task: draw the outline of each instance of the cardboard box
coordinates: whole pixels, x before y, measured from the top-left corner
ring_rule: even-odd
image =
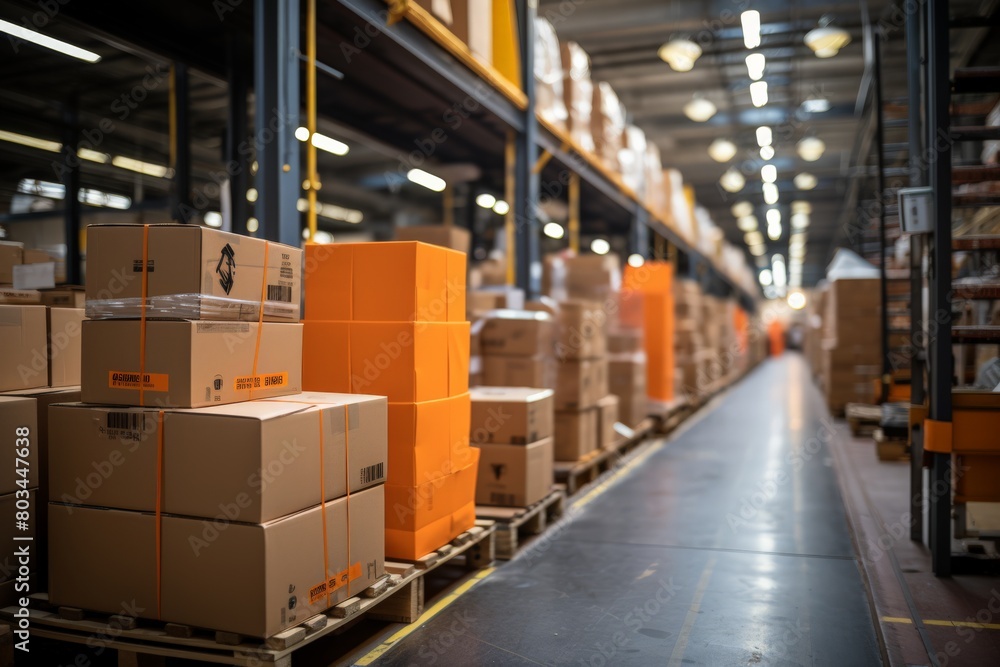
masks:
[[[349,479],[352,493],[385,481],[387,453],[386,404],[384,397],[330,395],[326,404],[309,401],[309,395],[300,394],[285,400],[266,400],[193,410],[165,411],[160,424],[159,411],[139,408],[116,408],[78,404],[52,406],[49,501],[143,511],[156,511],[158,445],[162,437],[161,508],[166,513],[231,521],[262,523],[285,516],[346,494]]]
[[[575,300],[561,302],[557,318],[558,328],[558,337],[556,347],[557,357],[561,360],[589,359],[603,357],[607,351],[607,343],[605,332],[607,317],[600,305],[593,302]]]
[[[663,402],[673,400],[675,367],[674,350],[674,322],[673,265],[660,261],[648,261],[641,267],[626,266],[623,278],[624,289],[641,292],[643,296],[644,336],[647,359],[647,391],[650,398]]]
[[[303,382],[306,390],[386,395],[390,402],[424,402],[460,395],[468,391],[470,328],[469,322],[328,322],[307,320],[304,324]]]
[[[442,247],[413,241],[346,244],[309,245],[306,250],[306,282],[305,313],[307,321],[428,322],[465,322],[466,288],[466,254]]]
[[[0,348],[3,352],[3,362],[0,366],[0,391],[8,391],[48,386],[47,336],[46,309],[40,306],[1,305],[0,310]]]
[[[582,410],[562,411],[556,411],[555,416],[554,456],[556,461],[576,461],[598,448],[597,422],[598,418],[596,407]]]
[[[53,263],[55,258],[47,252],[35,249],[23,249],[22,260],[23,264],[30,264]]]
[[[150,405],[185,408],[224,404],[296,393],[302,390],[302,325],[289,323],[225,322],[151,320],[146,322],[144,388],[140,392],[140,322],[136,320],[86,320],[83,324],[82,394],[84,402],[115,405]]]
[[[518,387],[482,387],[471,389],[471,441],[478,444],[489,443],[524,445],[550,437],[553,433],[554,392],[549,389],[542,389]]]
[[[0,433],[4,434],[6,446],[0,461],[0,495],[11,494],[20,489],[37,488],[39,478],[39,455],[38,428],[35,402],[29,398],[9,396],[0,396]]]
[[[359,593],[385,572],[380,525],[384,510],[382,485],[342,498],[265,524],[227,523],[222,530],[203,520],[169,515],[161,515],[161,573],[157,576],[156,541],[156,515],[115,509],[73,508],[57,504],[49,505],[52,549],[50,599],[54,604],[120,614],[124,603],[143,617],[257,637],[269,637]]]
[[[37,490],[33,489],[19,489],[15,492],[0,496],[0,583],[14,580],[19,577],[19,562],[16,553],[18,547],[25,545],[29,546],[31,558],[29,568],[45,567],[45,561],[40,559],[37,539],[41,536],[44,540],[44,533],[38,532],[41,525],[39,514],[45,514],[45,505],[44,500],[39,506]],[[26,515],[27,519],[18,519]]]
[[[644,343],[641,329],[617,329],[608,333],[607,340],[607,350],[608,354],[628,354],[640,352],[644,351]]]
[[[294,247],[195,225],[175,224],[137,225],[129,224],[97,225],[87,227],[86,295],[88,316],[94,318],[139,318],[142,310],[143,260],[146,256],[147,317],[155,318],[258,321],[260,302],[264,294],[264,321],[298,322],[300,317],[302,250]]]
[[[469,393],[454,397],[417,403],[388,403],[389,454],[388,461],[389,472],[387,482],[395,486],[413,486],[451,474],[468,463],[470,404]]]
[[[481,505],[493,505],[519,507],[527,507],[545,498],[553,487],[553,439],[549,437],[526,445],[492,444],[478,444],[480,454],[476,494],[476,504]]]
[[[78,286],[64,286],[53,289],[40,291],[40,304],[52,307],[79,308],[85,308],[86,300],[86,295],[85,288]]]
[[[617,444],[618,436],[614,428],[619,416],[619,397],[613,394],[609,394],[598,401],[597,406],[598,421],[597,425],[598,439],[598,447],[612,448]]]
[[[558,362],[551,356],[527,357],[487,355],[483,357],[483,386],[555,388]]]
[[[619,412],[619,421],[632,428],[637,425],[650,414],[648,400],[644,389],[629,393],[616,394],[619,400],[618,410]],[[678,386],[684,386],[680,382]]]
[[[41,292],[37,290],[17,290],[10,287],[0,287],[0,304],[7,305],[40,305],[42,302]]]
[[[465,228],[454,226],[447,227],[443,225],[419,225],[400,227],[395,228],[395,240],[402,241],[417,241],[458,251],[466,254],[470,251],[471,241],[471,232]]]
[[[552,317],[545,313],[530,311],[496,310],[487,314],[482,321],[480,332],[481,347],[485,355],[497,355],[530,357],[540,355],[549,355],[553,353],[556,333],[556,326]]]
[[[42,263],[26,263],[13,267],[13,288],[19,290],[34,290],[53,289],[56,284],[56,264],[50,259]]]
[[[467,299],[468,303],[467,310],[471,317],[480,316],[485,316],[491,311],[500,309],[515,310],[524,310],[526,306],[523,289],[504,285],[470,290]]]
[[[646,358],[644,353],[635,353],[628,355],[613,355],[608,358],[609,391],[617,395],[629,394],[640,391],[645,395],[646,385]]]
[[[475,494],[479,455],[479,449],[469,447],[462,467],[446,476],[414,486],[408,485],[399,486],[389,484],[385,486],[386,501],[385,508],[386,558],[416,560],[448,543],[458,535],[472,527],[475,521]]]
[[[608,394],[608,365],[606,359],[564,361],[558,364],[558,369],[555,393],[555,410],[581,409],[595,406],[600,398]]]
[[[13,267],[23,264],[23,243],[18,242],[0,241],[0,284],[9,285],[13,283]]]
[[[82,345],[82,323],[85,318],[83,309],[73,308],[47,308],[48,332],[48,385],[52,387],[62,387],[81,385]]]

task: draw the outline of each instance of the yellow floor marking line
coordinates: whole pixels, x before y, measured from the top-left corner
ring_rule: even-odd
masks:
[[[488,567],[478,572],[469,580],[463,583],[452,592],[440,600],[424,612],[417,620],[401,629],[360,659],[354,664],[362,667],[371,664],[392,648],[399,642],[424,625],[478,583],[483,580],[495,571],[496,567]]]
[[[965,627],[983,630],[983,629],[992,630],[1000,630],[1000,624],[990,623],[983,623],[964,621],[934,620],[922,620],[923,625],[954,627]],[[914,620],[904,617],[895,617],[883,616],[882,621],[889,623],[912,624]]]
[[[678,667],[682,664],[688,640],[700,610],[700,605],[707,588],[716,560],[714,555],[707,563],[697,584],[691,604],[669,660],[668,667]]]

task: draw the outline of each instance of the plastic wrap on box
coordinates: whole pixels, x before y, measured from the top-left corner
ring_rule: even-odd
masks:
[[[535,27],[535,49],[534,72],[536,87],[536,108],[544,119],[561,128],[566,129],[568,115],[563,88],[563,67],[559,41],[550,22],[546,18],[537,17]]]
[[[625,129],[625,116],[624,109],[616,93],[610,84],[602,81],[593,87],[593,109],[591,120],[593,138],[596,152],[606,166],[616,172],[621,172],[621,166],[619,162],[619,152],[621,151]]]
[[[187,293],[152,297],[146,298],[145,317],[152,319],[186,319],[255,321],[260,318],[260,301],[218,297],[197,293]],[[143,299],[138,297],[107,299],[91,299],[86,301],[86,316],[90,319],[140,319],[143,315]],[[298,305],[282,301],[264,300],[264,316],[268,318],[297,319]]]
[[[638,195],[644,195],[646,186],[645,174],[646,170],[646,156],[647,144],[645,134],[641,129],[633,125],[627,125],[624,134],[624,145],[618,154],[624,183]]]
[[[595,150],[594,138],[591,133],[591,122],[593,98],[593,86],[590,76],[590,60],[586,52],[576,42],[564,42],[561,46],[561,57],[563,69],[563,77],[564,100],[567,111],[567,128],[571,138],[581,149],[591,152]]]

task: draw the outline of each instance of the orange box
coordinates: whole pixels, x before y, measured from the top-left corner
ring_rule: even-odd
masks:
[[[347,244],[311,245],[306,248],[306,277],[305,320],[342,320],[385,322],[460,322],[466,320],[466,254],[439,246],[409,241]]]
[[[387,482],[399,486],[413,486],[442,477],[456,471],[468,462],[468,452],[470,437],[471,401],[469,393],[455,397],[418,403],[390,403],[388,411],[389,435],[388,475]]]
[[[305,390],[351,393],[368,393],[387,396],[390,402],[407,403],[430,401],[459,395],[468,391],[470,324],[465,322],[328,322],[304,321],[303,369]]]
[[[448,475],[414,486],[385,485],[385,545],[387,558],[413,560],[421,557],[446,544],[473,525],[475,518],[475,492],[478,469],[479,449],[469,447],[467,461],[463,467]]]
[[[641,292],[643,296],[643,323],[645,346],[647,357],[647,391],[650,398],[661,401],[673,400],[674,394],[674,298],[672,290],[673,267],[669,262],[648,261],[640,267],[626,266],[623,280],[625,289]]]

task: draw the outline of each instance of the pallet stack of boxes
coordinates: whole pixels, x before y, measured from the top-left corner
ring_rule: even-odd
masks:
[[[50,601],[55,605],[141,617],[255,637],[269,637],[359,593],[384,574],[382,527],[386,450],[386,403],[384,397],[301,394],[302,328],[299,319],[301,251],[287,246],[189,225],[113,225],[88,227],[87,320],[83,326],[82,403],[59,404],[50,409]]]
[[[553,481],[554,392],[550,389],[515,387],[479,387],[470,390],[472,403],[471,420],[471,442],[480,452],[476,499],[477,505],[527,507],[545,498],[551,490]]]
[[[676,373],[674,343],[675,319],[673,284],[673,265],[663,261],[647,261],[639,267],[627,266],[624,273],[623,290],[642,293],[643,337],[647,362],[647,393],[652,407],[662,406],[674,400],[674,385]]]
[[[616,319],[611,326],[607,335],[609,391],[618,400],[618,420],[632,429],[649,415],[647,392],[647,369],[643,330],[644,315],[642,293],[634,291],[622,291],[619,295]]]
[[[308,390],[374,394],[388,396],[389,449],[385,512],[385,556],[399,560],[416,560],[436,550],[474,526],[476,478],[480,451],[469,446],[470,406],[469,389],[470,325],[466,318],[466,254],[421,242],[386,242],[308,246],[306,253],[306,285],[303,383]]]
[[[675,351],[679,379],[686,395],[699,395],[699,384],[705,376],[705,365],[704,361],[705,340],[702,327],[702,295],[700,287],[694,280],[678,280],[675,284]]]
[[[473,336],[477,337],[482,359],[482,386],[556,388],[557,369],[555,357],[556,323],[551,313],[538,311],[499,309],[484,314],[476,323]]]
[[[822,361],[822,375],[829,408],[832,414],[843,414],[847,403],[873,403],[875,399],[875,383],[881,373],[880,310],[881,304],[878,278],[842,278],[830,281],[825,298],[825,313],[823,318]]]

